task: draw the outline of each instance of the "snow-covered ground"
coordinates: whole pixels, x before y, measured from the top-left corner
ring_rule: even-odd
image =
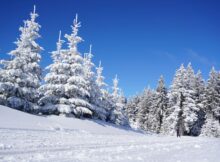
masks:
[[[184,137],[180,138],[151,135],[147,135],[117,127],[113,125],[98,121],[90,120],[84,120],[69,118],[58,116],[42,117],[32,115],[15,110],[6,107],[0,106],[0,161],[3,162],[35,162],[39,161],[52,162],[107,162],[136,162],[140,161],[147,162],[153,161],[190,162],[220,162],[220,139],[214,138],[188,137]]]

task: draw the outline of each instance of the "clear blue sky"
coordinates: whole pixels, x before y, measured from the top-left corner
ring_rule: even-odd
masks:
[[[79,13],[79,18],[82,24],[79,34],[85,41],[78,46],[81,53],[88,51],[90,43],[93,44],[94,62],[97,64],[101,59],[104,67],[104,73],[107,83],[111,85],[112,79],[117,72],[120,79],[120,86],[124,91],[127,97],[141,91],[145,87],[149,85],[154,88],[160,75],[164,75],[167,85],[169,85],[176,69],[183,63],[193,62],[192,63],[195,70],[201,69],[206,80],[211,66],[214,65],[218,70],[220,66],[220,0],[150,0],[70,0],[0,0],[0,48],[1,58],[7,58],[6,53],[15,48],[14,42],[19,35],[18,27],[23,25],[23,20],[29,18],[29,14],[32,10],[35,3],[39,14],[38,22],[43,26],[40,32],[42,36],[38,43],[45,49],[42,54],[42,68],[51,63],[49,52],[55,49],[55,45],[59,29],[64,33],[71,33],[71,25],[76,13]]]

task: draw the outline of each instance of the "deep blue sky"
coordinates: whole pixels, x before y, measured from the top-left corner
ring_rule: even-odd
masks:
[[[0,0],[0,48],[1,58],[7,58],[6,53],[15,48],[14,42],[19,35],[18,27],[23,25],[23,20],[27,19],[35,3],[39,16],[38,21],[42,26],[40,33],[43,37],[39,40],[39,44],[45,49],[42,53],[42,67],[48,65],[51,61],[49,52],[55,49],[59,29],[64,33],[71,33],[71,25],[76,13],[79,13],[79,18],[82,23],[79,34],[85,41],[78,46],[81,53],[88,51],[90,43],[93,44],[94,62],[97,64],[101,59],[104,67],[104,73],[107,83],[111,85],[112,78],[117,73],[120,79],[120,86],[124,91],[127,97],[143,90],[143,88],[149,85],[154,88],[160,75],[164,74],[167,85],[169,85],[176,69],[183,63],[193,62],[192,63],[195,70],[201,69],[206,80],[212,64],[219,70],[220,50],[220,0],[206,0],[139,0],[61,0]]]

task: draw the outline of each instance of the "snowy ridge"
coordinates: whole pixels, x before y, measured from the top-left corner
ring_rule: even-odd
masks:
[[[97,162],[101,161],[110,162],[136,162],[140,161],[144,162],[163,161],[175,162],[179,161],[184,162],[219,162],[220,142],[218,138],[184,137],[180,138],[151,135],[147,135],[123,128],[118,127],[101,121],[76,119],[72,118],[67,118],[63,116],[51,116],[45,117],[32,115],[6,107],[0,105],[0,162],[51,162]]]

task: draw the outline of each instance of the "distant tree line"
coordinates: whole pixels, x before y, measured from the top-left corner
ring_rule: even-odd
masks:
[[[209,136],[220,137],[220,72],[217,72],[213,67],[210,72],[208,81],[206,83],[203,78],[200,71],[195,74],[190,62],[186,68],[182,64],[178,70],[177,70],[172,83],[169,89],[165,88],[164,79],[161,75],[156,90],[147,88],[140,94],[133,97],[129,100],[126,106],[127,108],[126,110],[129,118],[130,124],[134,127],[140,128],[144,130],[162,134],[175,135],[176,133],[180,133],[180,135],[199,136]]]

